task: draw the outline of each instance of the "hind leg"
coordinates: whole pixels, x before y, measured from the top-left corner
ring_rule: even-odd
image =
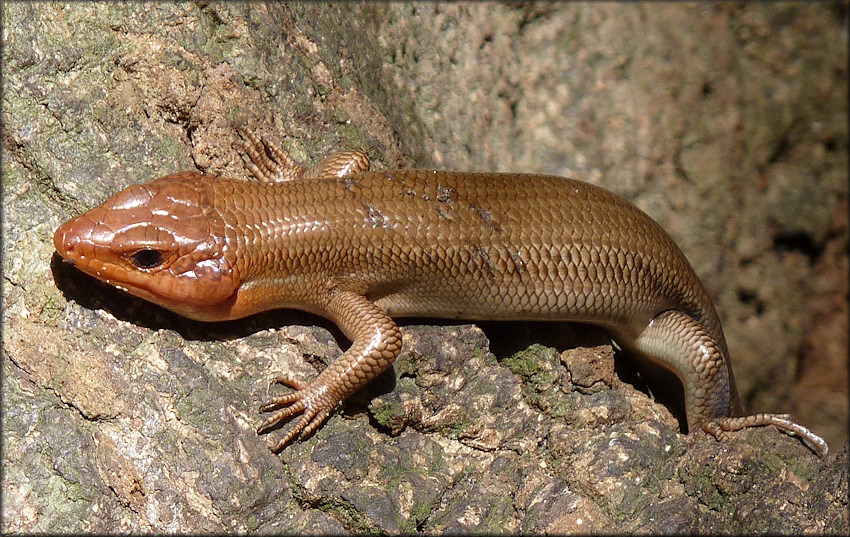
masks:
[[[650,359],[673,371],[683,383],[689,434],[701,429],[720,439],[726,431],[734,431],[757,426],[773,425],[788,433],[798,435],[808,447],[822,457],[826,455],[828,447],[825,441],[807,429],[793,422],[788,415],[776,414],[757,414],[740,417],[733,417],[741,413],[730,365],[723,351],[723,346],[696,320],[683,312],[671,310],[661,313],[650,322],[634,341],[634,347]]]

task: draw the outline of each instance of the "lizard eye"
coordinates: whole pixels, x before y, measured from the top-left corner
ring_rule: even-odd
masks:
[[[153,268],[161,264],[163,256],[160,251],[149,249],[142,249],[131,256],[133,263],[140,268]]]

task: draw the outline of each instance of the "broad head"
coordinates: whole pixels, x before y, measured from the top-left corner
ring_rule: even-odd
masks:
[[[213,203],[212,178],[196,172],[187,172],[161,178],[145,184],[130,186],[112,197],[96,208],[67,222],[58,228],[54,236],[54,245],[59,254],[84,272],[137,296],[193,319],[213,321],[236,317],[232,313],[240,281],[234,254],[228,250],[223,219]]]

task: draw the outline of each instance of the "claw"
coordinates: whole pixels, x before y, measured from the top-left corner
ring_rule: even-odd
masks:
[[[257,431],[261,433],[269,429],[278,423],[306,409],[306,404],[302,401],[296,401],[295,403],[288,407],[279,410],[259,425]],[[272,406],[277,406],[276,402],[269,402],[264,404],[260,407],[262,411],[265,411]]]
[[[265,412],[282,406],[258,426],[257,433],[264,433],[283,421],[297,414],[302,414],[292,427],[271,451],[279,452],[295,438],[304,439],[315,431],[328,417],[338,402],[338,395],[332,395],[323,383],[314,381],[310,383],[304,384],[286,375],[280,375],[274,382],[286,385],[296,390],[296,391],[277,397],[272,398],[259,406],[260,411]]]
[[[302,382],[298,381],[290,376],[285,374],[282,374],[275,378],[273,382],[278,384],[282,384],[288,387],[292,388],[296,390],[303,390],[305,385]]]
[[[313,178],[340,178],[370,170],[370,159],[366,153],[358,150],[337,152],[310,167],[303,166],[293,159],[288,152],[280,148],[272,142],[261,138],[242,126],[237,126],[236,130],[244,140],[234,144],[237,148],[241,149],[246,156],[245,165],[257,179],[266,182],[282,182]]]
[[[276,407],[292,404],[298,401],[301,397],[298,392],[288,394],[273,398],[261,404],[259,408],[260,412],[265,412],[271,410]]]
[[[303,415],[296,424],[276,445],[272,450],[274,453],[278,453],[284,448],[298,435],[299,439],[303,439],[303,430],[309,422],[311,418],[307,415]]]
[[[741,417],[719,417],[703,425],[703,430],[719,440],[726,431],[736,431],[751,427],[773,425],[785,433],[798,436],[808,448],[824,459],[828,453],[828,446],[825,440],[816,435],[808,429],[792,421],[790,414],[766,414],[762,413]]]
[[[266,182],[283,182],[298,179],[302,177],[306,169],[295,161],[284,151],[271,142],[261,138],[242,126],[237,126],[236,130],[244,140],[237,146],[247,155],[246,166],[257,179]]]

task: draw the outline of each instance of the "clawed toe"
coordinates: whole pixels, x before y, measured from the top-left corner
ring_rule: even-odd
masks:
[[[257,431],[261,433],[268,430],[278,423],[296,414],[305,410],[306,406],[303,401],[297,401],[287,407],[279,410],[273,414],[267,419],[259,425]],[[279,404],[273,400],[269,402],[265,403],[260,407],[262,411],[264,411]],[[283,405],[287,403],[279,403]]]
[[[257,429],[257,433],[264,433],[270,430],[280,423],[300,413],[300,417],[272,450],[277,453],[297,437],[302,439],[310,435],[325,421],[339,401],[328,398],[325,387],[311,383],[303,384],[286,375],[281,375],[273,381],[285,385],[297,390],[281,396],[272,398],[262,403],[259,408],[262,412],[274,410],[273,414],[260,424]]]
[[[703,430],[719,439],[727,432],[736,431],[751,427],[773,425],[785,433],[798,436],[804,444],[823,459],[828,453],[828,446],[825,440],[816,435],[808,429],[794,422],[789,414],[766,414],[762,413],[739,417],[718,417],[703,425]]]
[[[284,405],[288,405],[294,403],[298,400],[300,396],[296,393],[292,393],[282,396],[273,398],[261,404],[259,408],[260,412],[265,412]]]
[[[285,374],[281,374],[275,378],[273,382],[277,384],[282,384],[288,387],[292,388],[296,390],[303,390],[305,385],[301,382],[296,380],[292,377]]]
[[[245,165],[257,179],[266,182],[282,182],[300,178],[306,168],[296,162],[285,152],[272,143],[257,136],[247,129],[237,125],[236,130],[245,141],[237,142],[237,147],[245,153],[249,159],[245,160]]]
[[[305,414],[293,427],[276,445],[272,450],[275,454],[284,449],[296,436],[302,439],[305,435],[306,437],[305,428],[310,421],[310,416]]]

